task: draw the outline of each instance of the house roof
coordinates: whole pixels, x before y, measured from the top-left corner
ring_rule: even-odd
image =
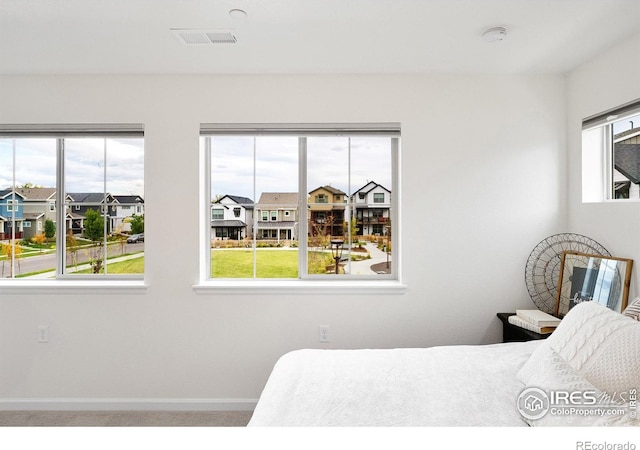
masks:
[[[227,220],[217,219],[211,221],[211,227],[213,228],[222,227],[243,228],[247,226],[245,223],[239,220]]]
[[[23,213],[23,218],[26,220],[35,220],[44,216],[44,213],[25,213],[24,215]]]
[[[56,188],[17,188],[16,190],[24,195],[25,201],[30,201],[47,200],[55,196]]]
[[[271,221],[265,222],[259,221],[257,227],[259,229],[271,229],[292,228],[295,226],[296,221]]]
[[[103,203],[105,195],[104,193],[66,193],[71,198],[73,202],[88,203]],[[107,197],[112,197],[111,194],[106,193]]]
[[[249,198],[235,195],[225,195],[219,199],[215,202],[213,203],[220,203],[222,199],[227,198],[228,198],[234,201],[235,203],[240,204],[253,204],[253,200]]]
[[[636,127],[637,128],[632,128],[630,129],[617,134],[614,136],[614,140],[617,142],[626,140],[636,136],[640,135],[640,128]]]
[[[632,182],[638,184],[640,183],[640,144],[630,144],[616,143],[614,150],[615,168]]]
[[[10,196],[14,191],[11,189],[3,189],[1,190],[0,191],[0,198],[4,198]],[[20,194],[20,192],[16,191],[15,190],[16,195],[24,199],[24,195]]]
[[[298,194],[294,192],[265,192],[261,194],[258,204],[275,205],[297,205],[298,201]]]
[[[392,192],[391,191],[382,185],[377,183],[373,181],[366,183],[363,187],[362,187],[354,192],[354,194],[362,192],[363,193],[369,193],[369,192],[377,187],[379,187],[383,189],[388,192]]]
[[[144,199],[140,196],[138,195],[114,195],[113,197],[120,203],[126,204],[131,203],[144,203]]]

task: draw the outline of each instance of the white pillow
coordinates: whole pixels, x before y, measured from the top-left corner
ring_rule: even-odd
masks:
[[[602,391],[612,395],[638,388],[640,377],[640,322],[613,311],[595,302],[582,302],[571,309],[556,329],[533,353],[517,374],[519,380],[527,384],[540,368],[546,352],[551,348],[586,380]]]
[[[523,418],[530,426],[627,426],[640,425],[635,417],[635,409],[630,408],[628,395],[621,394],[610,398],[590,383],[551,348],[545,348],[541,353],[539,370],[532,374],[523,393],[532,392],[528,390],[534,388],[540,389],[549,396],[552,391],[563,393],[565,392],[575,395],[574,401],[560,401],[552,402],[546,406],[546,414],[537,419]]]
[[[635,320],[640,321],[640,296],[636,298],[630,303],[628,305],[623,312],[623,314]]]

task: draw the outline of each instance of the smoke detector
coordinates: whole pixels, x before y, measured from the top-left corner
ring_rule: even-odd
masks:
[[[235,44],[237,41],[234,31],[229,29],[215,29],[211,30],[189,29],[171,29],[171,31],[179,41],[186,45],[200,45],[223,44]]]
[[[487,42],[493,42],[502,41],[506,39],[507,33],[507,28],[502,26],[497,27],[493,27],[486,30],[482,35],[483,40]]]

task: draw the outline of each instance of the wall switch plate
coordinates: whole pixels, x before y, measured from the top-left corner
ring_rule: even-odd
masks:
[[[46,325],[42,325],[38,327],[38,343],[48,343],[49,341],[49,327]]]
[[[330,327],[326,325],[323,325],[319,326],[319,341],[322,342],[330,342],[329,333]]]

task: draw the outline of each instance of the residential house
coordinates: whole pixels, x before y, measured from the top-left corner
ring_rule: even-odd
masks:
[[[297,224],[299,219],[298,208],[298,197],[297,193],[283,192],[266,192],[261,194],[257,207],[257,232],[257,239],[294,240],[298,239],[297,232]]]
[[[345,218],[345,213],[347,194],[342,191],[328,185],[319,187],[309,192],[308,203],[309,219],[309,231],[311,235],[319,235],[342,236]]]
[[[70,201],[70,206],[67,215],[67,220],[72,225],[69,227],[75,235],[83,232],[86,212],[91,209],[100,212],[103,217],[106,216],[107,234],[116,229],[117,209],[113,195],[101,193],[67,193],[67,196]]]
[[[351,206],[353,213],[352,218],[355,218],[356,224],[356,235],[383,235],[388,233],[385,227],[390,226],[391,191],[376,182],[371,181],[353,193],[351,197]]]
[[[29,239],[39,234],[44,232],[44,226],[47,219],[56,222],[56,199],[56,188],[19,188],[16,190],[24,196],[24,238]]]
[[[253,233],[252,229],[254,208],[252,200],[246,197],[231,195],[225,195],[213,203],[211,207],[211,240],[231,239],[236,240],[252,237]]]
[[[24,196],[12,189],[2,189],[0,192],[0,240],[7,239],[23,239],[23,223],[24,219],[23,214],[23,209]],[[15,223],[15,236],[13,232],[13,223]]]
[[[144,199],[138,195],[113,195],[115,202],[115,216],[113,219],[114,230],[118,232],[131,232],[131,226],[128,220],[134,215],[139,216],[144,215]]]
[[[623,199],[626,198],[640,198],[640,128],[633,128],[622,133],[617,134],[614,138],[614,182],[615,198]]]

